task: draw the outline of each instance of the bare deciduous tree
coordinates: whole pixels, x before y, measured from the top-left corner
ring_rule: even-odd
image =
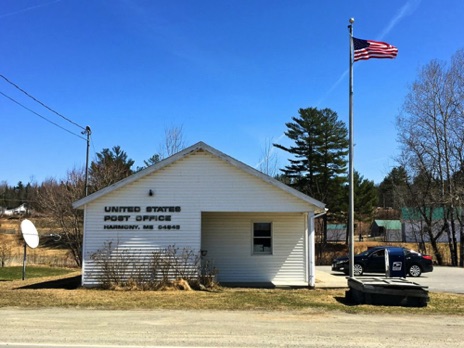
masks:
[[[164,142],[160,144],[160,148],[159,152],[151,156],[148,160],[144,160],[144,165],[136,167],[136,172],[144,169],[159,162],[164,159],[182,150],[185,148],[185,143],[183,135],[183,126],[173,126],[169,128],[165,128],[165,135]]]
[[[464,198],[464,188],[462,180],[464,167],[464,64],[464,49],[454,55],[449,66],[443,62],[432,61],[421,70],[417,79],[412,85],[403,105],[403,111],[397,120],[399,138],[402,148],[399,162],[405,169],[408,175],[409,194],[406,200],[416,208],[424,218],[428,225],[426,229],[436,256],[440,259],[441,255],[435,243],[444,232],[448,237],[453,266],[458,264],[457,250],[457,233],[464,240],[464,230],[461,217],[462,213],[461,204]],[[426,218],[436,208],[443,210],[442,227],[437,231]],[[464,250],[461,243],[461,266],[463,262]]]
[[[7,245],[5,242],[4,244],[0,245],[0,263],[2,268],[5,267],[6,262],[10,260],[12,257],[12,250],[11,245]]]
[[[70,251],[78,267],[82,265],[83,221],[83,210],[72,209],[72,203],[82,197],[84,190],[84,171],[75,169],[67,173],[67,179],[60,181],[53,179],[46,179],[38,188],[37,197],[38,201],[38,205],[42,211],[53,218],[59,225],[61,229],[60,234],[63,242]]]
[[[273,145],[274,142],[272,138],[266,138],[263,146],[261,158],[259,164],[259,170],[263,173],[269,176],[274,177],[278,174],[279,170],[278,165],[278,158],[277,154]]]
[[[183,125],[179,126],[172,126],[168,128],[165,128],[165,135],[164,142],[161,146],[160,154],[162,158],[168,157],[184,149],[185,148],[185,144],[183,132]]]

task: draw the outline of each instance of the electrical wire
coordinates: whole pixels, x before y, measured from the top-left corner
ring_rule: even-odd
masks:
[[[90,135],[89,134],[90,140],[90,142],[92,146],[94,156],[97,152],[95,148],[95,145],[93,139],[94,138]]]
[[[20,106],[34,114],[48,122],[65,131],[81,139],[85,140],[87,139],[71,131],[52,121],[43,116],[31,109],[25,106],[16,100],[0,91],[0,95],[1,95]]]
[[[87,129],[59,113],[48,106],[33,96],[13,82],[8,79],[4,75],[0,74],[0,77],[10,84],[35,101],[50,111],[54,113],[70,123],[80,128],[86,133]]]

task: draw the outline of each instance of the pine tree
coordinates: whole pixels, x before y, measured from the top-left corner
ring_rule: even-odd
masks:
[[[127,177],[133,173],[131,168],[134,163],[134,161],[128,157],[125,151],[121,150],[120,146],[114,146],[111,150],[107,148],[103,149],[101,152],[96,154],[96,160],[92,161],[90,168],[90,183],[93,191],[97,191],[105,187],[115,183]]]
[[[346,181],[348,144],[348,132],[345,124],[339,120],[337,114],[329,109],[308,108],[299,110],[299,117],[292,117],[293,122],[285,123],[288,129],[285,134],[289,138],[294,141],[294,145],[289,147],[277,144],[273,145],[294,156],[287,160],[291,163],[281,170],[293,187],[306,194],[325,203],[332,212],[340,211],[343,198],[343,188]]]

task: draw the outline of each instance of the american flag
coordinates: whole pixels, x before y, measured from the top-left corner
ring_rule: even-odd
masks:
[[[369,40],[358,39],[353,37],[354,53],[354,61],[362,60],[366,60],[372,58],[395,58],[398,53],[398,49],[394,46],[384,42]]]

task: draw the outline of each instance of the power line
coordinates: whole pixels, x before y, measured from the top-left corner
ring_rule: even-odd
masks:
[[[0,91],[0,95],[1,95],[20,106],[34,114],[48,122],[65,131],[81,139],[85,140],[87,139],[69,130],[50,120],[31,109],[25,106],[16,100]],[[83,131],[86,131],[85,127]]]
[[[91,143],[94,154],[96,154],[97,151],[96,151],[94,142],[92,137],[90,134]]]
[[[1,74],[0,73],[0,77],[4,79],[8,83],[45,108],[50,111],[72,124],[82,129],[81,134],[86,135],[86,138],[85,138],[65,128],[43,116],[22,104],[16,100],[0,91],[0,95],[2,95],[6,98],[27,110],[59,128],[87,142],[86,162],[85,171],[85,191],[84,193],[86,197],[88,193],[88,169],[90,140],[91,130],[89,126],[84,127],[64,116],[58,112],[48,106],[33,96]]]
[[[85,131],[86,131],[86,127],[84,127],[71,120],[48,106],[33,96],[13,82],[8,79],[4,75],[0,74],[0,77],[10,84],[35,101],[50,111],[54,113],[70,123],[80,128]]]

